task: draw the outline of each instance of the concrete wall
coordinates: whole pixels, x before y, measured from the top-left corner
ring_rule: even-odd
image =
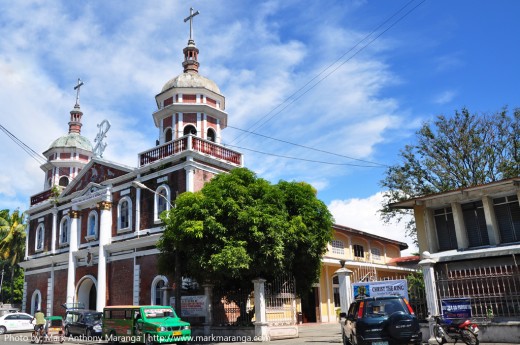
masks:
[[[478,336],[480,343],[518,343],[520,339],[520,321],[510,321],[506,322],[477,323],[480,329]],[[423,333],[423,342],[427,343],[429,339],[429,331],[427,323],[421,323],[421,330]],[[438,344],[434,339],[431,343]]]

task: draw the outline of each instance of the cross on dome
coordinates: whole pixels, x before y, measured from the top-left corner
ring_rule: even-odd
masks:
[[[78,81],[77,84],[74,88],[74,90],[77,90],[76,98],[76,102],[75,105],[78,106],[79,106],[79,101],[80,87],[84,85],[84,83],[78,77]]]
[[[195,13],[193,8],[190,8],[190,15],[184,19],[184,22],[190,21],[190,30],[189,41],[193,41],[193,18],[200,13],[198,10]]]

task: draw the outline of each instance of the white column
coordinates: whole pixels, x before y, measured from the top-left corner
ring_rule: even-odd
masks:
[[[57,206],[55,206],[52,212],[52,224],[51,243],[51,253],[54,254],[55,254],[56,250],[56,244],[57,224],[57,219],[58,211],[56,207]]]
[[[261,278],[253,280],[254,286],[254,293],[255,317],[255,336],[261,339],[266,339],[268,332],[268,324],[266,321],[266,314],[265,291],[265,284],[266,280]]]
[[[335,273],[337,274],[339,282],[339,286],[340,304],[341,312],[347,313],[350,305],[352,301],[351,280],[352,271],[344,267],[339,269]]]
[[[206,312],[204,326],[204,335],[208,336],[209,335],[211,334],[211,327],[213,323],[212,314],[212,299],[213,285],[211,284],[204,284],[203,286],[204,290],[204,294],[206,299]]]
[[[493,203],[493,199],[486,196],[482,198],[483,206],[486,222],[487,231],[489,239],[489,245],[498,245],[501,241],[499,229],[494,210]]]
[[[138,235],[139,234],[140,228],[140,206],[141,192],[141,188],[135,188],[136,192],[135,205],[135,223],[134,221],[135,227],[135,231]]]
[[[78,249],[78,235],[79,213],[77,210],[72,210],[70,213],[70,233],[69,244],[68,263],[67,286],[66,303],[73,303],[75,300],[75,282],[76,264],[76,260],[74,255]]]
[[[186,191],[190,192],[194,192],[194,177],[195,169],[192,167],[187,167],[185,168],[186,172]]]
[[[97,292],[96,311],[102,312],[104,307],[106,306],[106,290],[107,285],[106,268],[107,263],[105,246],[109,244],[111,239],[112,223],[111,202],[107,201],[99,203],[100,214],[99,231],[99,242],[98,265],[98,273],[97,280],[98,278]]]
[[[460,204],[455,202],[451,204],[452,209],[457,242],[457,246],[459,249],[464,248],[469,248],[469,242],[467,234],[465,227],[462,209]]]
[[[139,305],[140,287],[140,265],[136,265],[136,259],[134,256],[134,267],[133,288],[133,305]]]
[[[427,302],[428,312],[429,316],[428,320],[430,333],[429,344],[435,344],[437,343],[434,337],[430,336],[433,334],[433,328],[435,321],[432,316],[439,315],[439,309],[437,301],[437,294],[434,266],[436,262],[432,259],[429,252],[425,251],[422,255],[423,260],[420,261],[419,264],[422,268],[425,287]]]

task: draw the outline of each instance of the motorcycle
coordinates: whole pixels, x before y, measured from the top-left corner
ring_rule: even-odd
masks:
[[[458,340],[462,340],[466,345],[478,345],[479,343],[478,335],[479,329],[477,324],[471,322],[470,320],[458,321],[448,319],[444,319],[439,316],[434,316],[436,322],[433,328],[433,335],[438,343],[442,345],[448,342],[452,342],[456,343]]]

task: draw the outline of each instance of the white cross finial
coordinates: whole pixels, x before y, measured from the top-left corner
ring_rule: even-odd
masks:
[[[81,78],[78,78],[78,82],[76,86],[75,85],[74,90],[77,90],[76,101],[76,105],[79,106],[79,101],[80,87],[85,84],[79,79]]]
[[[184,19],[184,22],[190,21],[190,33],[189,40],[192,41],[193,39],[193,27],[192,29],[193,18],[197,15],[201,13],[199,11],[196,11],[195,13],[193,8],[190,8],[190,15]]]

